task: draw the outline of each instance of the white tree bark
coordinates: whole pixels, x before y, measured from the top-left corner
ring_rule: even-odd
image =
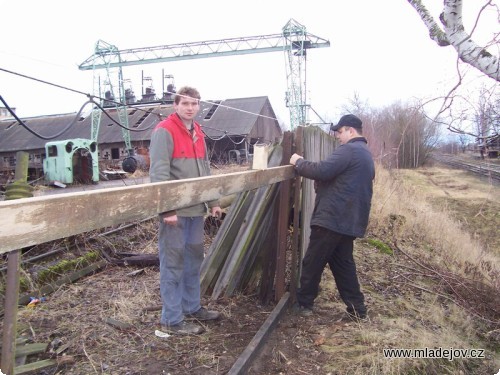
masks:
[[[462,8],[463,0],[443,0],[443,10],[440,16],[440,20],[442,27],[435,21],[422,2],[422,0],[407,0],[417,12],[429,31],[430,38],[436,42],[439,46],[453,46],[457,52],[459,59],[468,64],[474,67],[496,81],[500,81],[500,58],[487,51],[486,47],[476,44],[469,33],[465,31],[462,19]],[[483,8],[492,5],[492,0],[488,0]],[[478,0],[469,0],[473,2]]]

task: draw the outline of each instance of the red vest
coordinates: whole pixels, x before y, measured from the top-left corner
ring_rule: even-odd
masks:
[[[205,158],[205,148],[204,135],[199,124],[193,121],[194,131],[194,136],[188,131],[176,113],[173,113],[166,119],[158,124],[155,130],[159,128],[165,128],[171,135],[173,140],[174,146],[172,154],[172,158]]]

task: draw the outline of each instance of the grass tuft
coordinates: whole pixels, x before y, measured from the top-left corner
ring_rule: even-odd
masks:
[[[393,255],[394,255],[394,252],[393,251],[388,245],[381,241],[377,239],[367,239],[366,242],[371,245],[378,249],[382,254]]]

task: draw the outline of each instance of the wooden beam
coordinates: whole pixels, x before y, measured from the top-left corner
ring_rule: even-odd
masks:
[[[292,165],[253,171],[248,171],[183,180],[153,183],[72,193],[20,199],[0,202],[0,254],[14,250],[105,227],[147,218],[162,212],[216,199],[242,191],[251,190],[295,177]]]
[[[6,374],[11,374],[15,365],[15,343],[17,331],[17,301],[19,297],[20,277],[21,251],[17,249],[10,253],[8,257],[7,278],[4,304],[5,308],[1,356],[0,365]],[[15,173],[15,182],[26,188],[27,182],[29,158],[29,153],[20,150],[16,155],[17,161]],[[21,192],[26,189],[23,189],[19,192],[9,197],[15,201],[21,196],[28,196],[32,193]]]
[[[13,374],[16,375],[32,373],[31,374],[35,373],[35,371],[37,371],[51,367],[55,367],[58,364],[56,360],[52,359],[45,359],[47,360],[43,360],[31,363],[16,367],[14,370]]]
[[[290,194],[291,184],[289,180],[280,183],[278,214],[277,233],[276,269],[275,286],[275,301],[278,302],[285,292],[285,282],[286,260],[287,241],[290,209]],[[285,132],[282,143],[283,151],[282,165],[289,165],[289,161],[292,154],[292,132]]]
[[[227,374],[230,375],[240,375],[247,374],[253,360],[258,356],[268,337],[275,327],[281,316],[286,310],[288,306],[290,298],[288,291],[283,296],[277,305],[248,345],[244,351],[233,365]]]
[[[26,356],[45,352],[49,344],[45,343],[32,343],[30,344],[23,345],[21,346],[17,346],[16,349],[15,353],[16,357],[22,356]]]
[[[301,257],[298,255],[301,253],[300,240],[300,232],[301,230],[300,225],[301,203],[301,177],[297,175],[294,182],[294,186],[293,197],[294,201],[293,205],[294,209],[292,245],[291,268],[291,279],[290,288],[291,302],[294,303],[296,299],[296,291],[299,281],[301,266]],[[295,132],[294,145],[295,143],[295,153],[303,155],[303,127],[298,127]]]

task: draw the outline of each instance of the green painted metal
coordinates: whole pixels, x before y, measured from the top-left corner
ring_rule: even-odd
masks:
[[[70,139],[62,141],[49,142],[45,144],[47,158],[43,162],[46,181],[50,183],[57,181],[66,184],[71,184],[75,182],[75,178],[85,183],[89,182],[98,183],[99,179],[98,152],[98,136],[103,113],[99,107],[94,106],[91,116],[91,132],[90,139]],[[116,58],[120,61],[120,53],[117,47],[100,40],[96,43],[93,63],[97,66],[106,68],[106,78],[101,86],[100,75],[94,74],[93,91],[94,98],[100,98],[100,106],[105,107],[111,104],[116,110],[123,137],[129,157],[134,155],[134,150],[131,143],[128,121],[128,117],[123,82],[123,76],[121,66],[110,68],[110,62]]]
[[[95,52],[96,59],[93,60],[94,78],[94,96],[101,98],[101,107],[111,104],[115,107],[121,127],[122,133],[128,154],[128,156],[132,156],[134,152],[131,144],[126,103],[122,69],[120,64],[121,60],[121,55],[119,49],[115,46],[101,40],[96,43]],[[98,134],[102,116],[100,108],[94,107],[92,115],[92,126],[91,139],[98,143]],[[101,86],[100,77],[95,70],[105,68],[106,72],[105,82],[103,82],[104,90]],[[112,61],[116,61],[119,63],[112,66]],[[103,90],[105,94],[104,99],[102,94]],[[110,99],[106,101],[106,97]]]
[[[77,178],[80,182],[90,182],[97,183],[99,180],[98,155],[97,142],[91,139],[72,139],[68,140],[47,142],[45,146],[46,156],[43,163],[45,176],[45,180],[50,183],[57,181],[66,184],[73,184]]]
[[[288,62],[286,71],[287,81],[287,86],[288,90],[286,96],[286,103],[290,113],[290,125],[292,130],[299,126],[307,124],[308,108],[306,93],[306,50],[309,48],[310,42],[307,37],[306,28],[295,20],[291,19],[283,28],[283,35],[288,45],[292,47],[285,51],[287,62]]]
[[[79,65],[79,70],[84,70],[105,69],[109,67],[120,67],[165,62],[227,56],[234,55],[274,52],[281,52],[294,48],[284,37],[282,33],[257,36],[230,38],[217,40],[185,43],[120,50],[120,59],[115,51],[100,51],[100,54],[95,54],[91,56]],[[309,33],[306,36],[308,43],[307,48],[315,48],[330,47],[329,41]],[[106,64],[104,58],[108,59]]]
[[[80,70],[94,70],[94,78],[98,69],[106,69],[107,73],[112,68],[118,68],[121,75],[121,67],[126,66],[213,57],[282,51],[286,54],[287,64],[287,89],[286,103],[290,111],[290,125],[292,130],[301,125],[306,125],[309,107],[306,96],[306,49],[330,47],[329,41],[307,32],[305,27],[292,18],[283,28],[281,34],[272,34],[257,36],[243,37],[197,42],[119,50],[114,46],[102,41],[98,42],[95,53],[78,66]],[[120,102],[125,104],[125,99],[120,97]],[[119,81],[123,91],[123,79]]]
[[[5,199],[8,200],[24,198],[33,197],[33,187],[27,183],[28,177],[29,155],[28,153],[21,151],[16,153],[16,161],[15,180],[11,183],[6,186]]]

